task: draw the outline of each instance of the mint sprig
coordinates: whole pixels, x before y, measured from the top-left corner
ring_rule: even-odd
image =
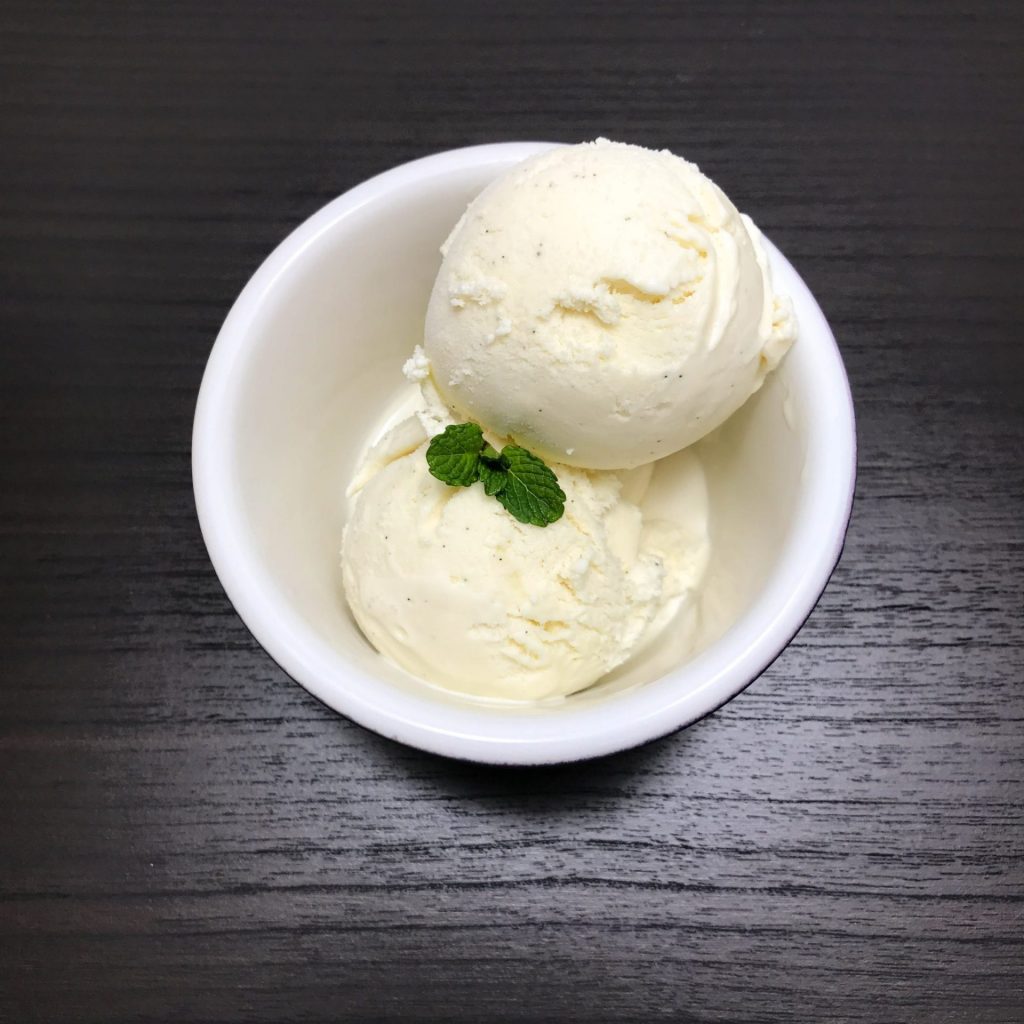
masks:
[[[483,483],[485,493],[496,498],[514,518],[521,522],[543,527],[560,519],[564,512],[565,494],[560,487],[555,473],[539,458],[524,448],[514,445],[505,446],[500,453],[485,441],[480,426],[472,422],[451,425],[431,440],[426,455],[429,471],[436,478],[452,486],[470,486],[478,480]]]

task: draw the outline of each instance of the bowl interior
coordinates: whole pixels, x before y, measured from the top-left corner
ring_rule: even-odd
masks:
[[[524,715],[532,721],[598,712],[641,691],[664,704],[699,692],[726,662],[710,663],[706,655],[730,648],[730,659],[757,643],[798,582],[802,536],[828,494],[807,463],[814,427],[828,411],[819,389],[822,367],[814,349],[833,344],[821,314],[792,268],[769,246],[777,288],[794,295],[802,336],[780,368],[738,414],[698,446],[707,477],[713,554],[699,608],[698,656],[681,668],[672,633],[599,686],[551,705],[514,709],[450,695],[414,679],[377,656],[353,622],[340,585],[339,550],[347,503],[345,489],[371,430],[402,388],[401,365],[421,336],[428,295],[440,263],[439,246],[469,200],[499,172],[525,155],[519,146],[496,157],[446,165],[432,173],[398,175],[383,187],[344,197],[299,229],[257,274],[228,319],[208,370],[196,426],[197,498],[210,552],[230,596],[258,638],[295,677],[331,705],[386,733],[408,738],[359,708],[365,703],[403,719],[431,716],[430,705],[450,713],[438,729],[519,740]],[[764,668],[788,635],[755,668]],[[528,728],[525,742],[548,731]],[[633,708],[641,718],[655,705]]]

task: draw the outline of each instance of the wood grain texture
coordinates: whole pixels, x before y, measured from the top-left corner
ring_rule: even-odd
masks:
[[[0,1020],[16,1022],[243,1021],[1019,1021],[1024,1015],[1024,621],[1024,387],[1021,210],[1024,21],[1017,5],[936,3],[790,4],[171,3],[6,3],[0,11]],[[860,428],[859,493],[845,555],[819,607],[786,653],[740,698],[689,731],[614,759],[549,770],[498,770],[446,762],[381,740],[320,706],[267,659],[234,614],[211,570],[194,517],[189,466],[190,423],[204,362],[221,321],[248,276],[285,233],[328,200],[373,173],[440,148],[508,138],[585,139],[599,134],[672,149],[698,161],[793,259],[831,318],[851,376]]]

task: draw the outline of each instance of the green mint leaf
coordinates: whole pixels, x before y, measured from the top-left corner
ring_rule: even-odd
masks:
[[[558,520],[563,515],[566,496],[559,485],[556,475],[543,461],[525,449],[511,444],[502,450],[501,461],[505,466],[506,481],[504,487],[494,496],[520,522],[543,527]]]
[[[508,479],[507,469],[495,451],[496,458],[489,458],[485,455],[481,457],[479,464],[479,478],[484,485],[485,493],[489,496],[494,496],[500,493],[506,486]]]
[[[429,471],[434,477],[451,486],[470,486],[478,479],[480,456],[485,444],[480,426],[474,423],[450,424],[444,431],[431,439],[426,455]]]
[[[520,522],[543,527],[558,520],[563,515],[566,496],[560,487],[555,473],[540,459],[527,450],[515,445],[506,446],[500,453],[483,438],[482,429],[475,422],[449,425],[443,432],[431,439],[426,454],[429,471],[436,478],[449,485],[467,487],[479,480],[488,496],[496,497],[503,507]]]

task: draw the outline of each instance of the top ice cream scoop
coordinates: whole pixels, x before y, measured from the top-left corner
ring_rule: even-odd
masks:
[[[427,311],[424,348],[435,386],[446,402],[461,414],[553,461],[589,469],[628,469],[668,455],[697,441],[735,412],[760,385],[794,340],[795,330],[788,301],[774,296],[759,231],[696,166],[668,152],[599,140],[593,143],[557,148],[523,162],[489,186],[470,205],[441,250],[444,256]]]

